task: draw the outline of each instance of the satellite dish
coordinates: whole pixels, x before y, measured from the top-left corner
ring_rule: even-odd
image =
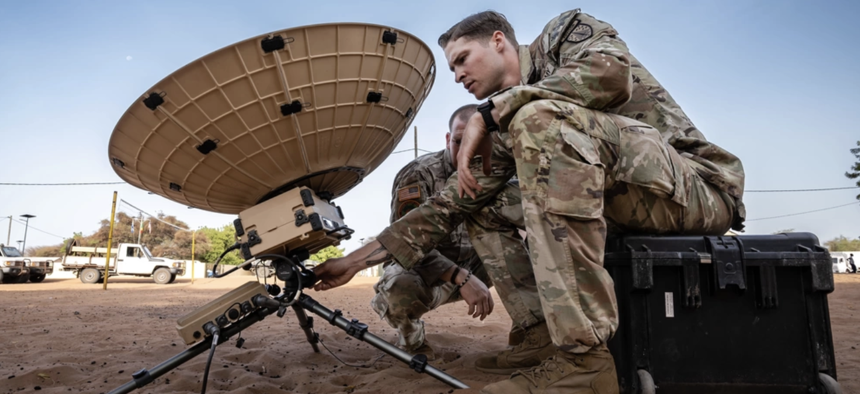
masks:
[[[436,65],[430,48],[411,34],[391,28],[372,24],[341,23],[298,27],[255,37],[215,51],[177,70],[153,86],[122,115],[110,138],[108,153],[115,172],[128,183],[188,206],[233,215],[298,186],[306,186],[327,200],[343,195],[375,169],[399,143],[432,87]]]

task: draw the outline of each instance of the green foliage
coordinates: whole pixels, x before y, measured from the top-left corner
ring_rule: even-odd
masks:
[[[331,258],[338,258],[344,256],[344,249],[333,246],[329,246],[325,248],[310,256],[310,259],[314,261],[318,264],[326,261]]]
[[[851,171],[845,173],[845,176],[850,179],[857,179],[860,175],[860,141],[857,141],[857,147],[849,149],[850,151],[855,157],[858,161],[855,162],[851,168]],[[855,197],[860,201],[860,193]],[[860,179],[856,183],[857,186],[860,186]]]
[[[209,249],[204,253],[197,255],[202,256],[201,260],[207,262],[212,263],[229,247],[233,245],[236,241],[235,229],[233,225],[229,224],[217,229],[205,228],[201,230],[209,241]],[[241,263],[245,260],[240,256],[238,251],[233,251],[224,256],[219,264],[236,265]]]
[[[860,250],[860,239],[849,239],[844,236],[840,236],[832,240],[828,241],[824,243],[827,248],[832,252],[841,251],[855,251]]]

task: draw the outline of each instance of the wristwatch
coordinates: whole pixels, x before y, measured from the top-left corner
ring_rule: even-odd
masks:
[[[493,101],[489,98],[486,102],[478,105],[477,110],[482,116],[488,131],[491,132],[495,132],[499,131],[499,127],[493,118],[491,111],[495,108]]]

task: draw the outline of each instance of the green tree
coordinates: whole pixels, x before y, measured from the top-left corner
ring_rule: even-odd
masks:
[[[325,248],[310,256],[310,259],[314,261],[318,264],[322,263],[331,258],[335,258],[344,257],[344,249],[333,246],[329,246]]]
[[[197,233],[203,232],[209,241],[209,248],[206,252],[201,254],[201,260],[207,262],[212,263],[229,247],[236,243],[235,228],[231,223],[218,229],[209,228],[205,228]],[[232,251],[223,257],[220,264],[237,265],[245,261],[237,251]]]
[[[841,251],[855,251],[860,250],[860,239],[849,239],[844,236],[840,236],[832,240],[827,241],[823,244],[832,252]]]
[[[857,147],[850,149],[850,152],[854,155],[857,160],[853,165],[850,171],[845,173],[845,176],[850,179],[857,179],[860,175],[860,141],[857,141]],[[860,180],[857,180],[856,185],[860,187]],[[860,193],[855,197],[860,201]]]

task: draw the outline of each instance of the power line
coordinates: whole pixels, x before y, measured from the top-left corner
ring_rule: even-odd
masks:
[[[811,213],[819,212],[843,207],[853,205],[857,205],[859,202],[856,201],[851,203],[847,204],[815,210],[797,213],[782,215],[777,216],[746,220],[745,222],[757,221],[764,220],[796,216]]]
[[[812,192],[825,191],[842,190],[855,189],[860,188],[860,186],[853,186],[851,187],[825,188],[815,189],[796,189],[774,190],[746,190],[745,193],[764,193],[785,192]]]
[[[145,214],[151,218],[165,224],[180,230],[187,231],[192,231],[192,230],[179,227],[175,225],[160,219],[159,218],[144,211],[138,208],[124,200],[120,199],[120,202],[127,205],[132,208],[136,209],[140,212]]]
[[[0,186],[79,186],[102,185],[110,185],[125,184],[125,182],[95,182],[91,183],[0,183]]]
[[[59,236],[39,229],[33,226],[29,226],[29,225],[23,222],[13,218],[10,220],[12,220],[18,223],[26,226],[35,230],[43,233],[49,235],[65,240],[65,237]],[[10,217],[6,217],[7,219]]]

